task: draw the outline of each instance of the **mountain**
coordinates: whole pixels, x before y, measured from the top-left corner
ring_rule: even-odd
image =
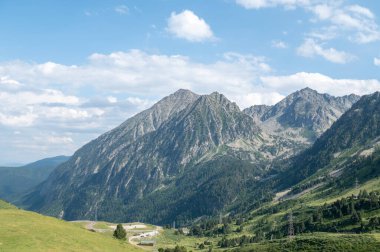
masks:
[[[20,167],[0,167],[0,198],[10,201],[16,200],[18,196],[28,192],[37,185],[46,179],[53,170],[59,165],[63,163],[70,158],[66,156],[58,156],[56,157],[48,158],[37,161]]]
[[[195,95],[189,91],[180,90],[172,95],[163,99],[150,109],[141,113],[130,119],[114,130],[103,135],[78,150],[69,161],[62,165],[28,197],[25,203],[31,203],[30,208],[57,216],[61,214],[65,219],[88,218],[111,214],[108,208],[112,205],[115,210],[109,218],[126,218],[125,209],[156,191],[163,191],[174,184],[176,179],[188,169],[200,162],[205,162],[222,152],[229,152],[233,155],[235,149],[240,149],[239,145],[259,146],[262,141],[259,128],[252,122],[252,118],[241,112],[237,105],[231,102],[222,95],[217,93],[200,96]],[[247,159],[257,163],[261,163],[262,156],[248,155]]]
[[[272,166],[275,171],[273,175],[251,187],[247,193],[249,204],[246,208],[239,207],[237,211],[241,212],[256,208],[264,202],[285,200],[284,209],[289,209],[290,205],[307,201],[316,201],[319,205],[334,198],[338,200],[343,196],[358,194],[361,184],[367,190],[371,190],[376,194],[379,189],[380,163],[380,92],[364,96],[346,112],[324,133],[319,137],[311,147],[288,159],[280,162],[273,161]],[[259,200],[257,191],[263,190],[267,192]],[[349,225],[349,222],[337,222],[341,225]],[[377,210],[371,207],[365,210]],[[294,203],[286,203],[287,200]],[[312,207],[317,204],[313,202]]]
[[[252,194],[257,185],[275,175],[277,169],[271,165],[276,160],[282,160],[301,149],[299,140],[279,133],[266,130],[263,126],[267,122],[281,126],[280,116],[290,115],[291,107],[296,107],[297,118],[304,114],[305,122],[312,116],[307,110],[316,102],[316,114],[322,116],[325,112],[319,112],[328,101],[332,104],[340,104],[342,109],[350,103],[349,98],[335,98],[306,89],[289,96],[277,105],[250,109],[251,115],[246,110],[242,112],[236,104],[217,92],[207,95],[198,95],[186,90],[180,90],[160,101],[151,108],[129,119],[118,127],[106,133],[79,149],[70,160],[60,166],[42,183],[31,193],[24,197],[22,204],[33,210],[67,219],[101,219],[113,221],[128,221],[137,219],[155,223],[169,223],[173,220],[185,222],[203,215],[212,215],[233,205],[243,204],[247,197],[259,194],[264,198],[270,196],[264,187]],[[316,119],[307,124],[312,128],[321,121]],[[303,123],[294,125],[299,131],[306,127]],[[261,122],[255,122],[254,117],[267,118]],[[333,109],[336,117],[340,114]]]
[[[364,96],[356,103],[331,126],[313,145],[313,146],[289,161],[288,166],[291,168],[285,172],[286,181],[283,185],[296,183],[311,176],[317,171],[323,168],[330,168],[329,172],[333,174],[337,172],[346,176],[349,174],[344,174],[356,169],[356,179],[360,169],[371,167],[373,177],[380,172],[376,165],[376,157],[379,153],[378,152],[380,144],[380,93],[377,92],[373,94]],[[354,174],[350,174],[353,181],[354,179]],[[368,179],[372,177],[367,175],[367,177],[362,179]]]
[[[251,116],[255,122],[262,122],[262,118],[266,112],[267,112],[274,106],[262,105],[256,105],[249,107],[243,110],[243,112]]]
[[[270,134],[278,135],[286,138],[295,139],[302,144],[311,144],[324,132],[345,112],[356,102],[361,98],[356,95],[351,95],[340,97],[336,97],[326,94],[321,94],[316,91],[308,88],[303,89],[291,94],[278,103],[273,106],[264,106],[266,105],[253,106],[244,110],[244,112],[252,116],[262,129]]]
[[[312,146],[293,157],[280,163],[276,163],[280,172],[257,184],[249,190],[248,207],[238,209],[237,213],[230,223],[231,227],[237,219],[245,230],[255,234],[256,241],[245,243],[253,243],[245,246],[258,249],[257,240],[264,241],[269,246],[262,251],[272,251],[276,243],[282,243],[289,233],[289,226],[293,226],[295,237],[289,241],[295,241],[292,251],[315,251],[319,250],[334,251],[379,251],[380,247],[378,236],[379,229],[380,191],[380,92],[364,96],[347,111],[326,131],[318,138]],[[195,225],[194,229],[201,227],[203,232],[210,236],[217,232],[217,228],[208,228],[204,222]],[[236,234],[232,234],[230,239],[219,242],[225,247],[235,247]],[[263,188],[269,192],[273,192],[271,197],[261,197],[255,192]],[[311,234],[310,239],[317,239],[314,241],[301,241]],[[333,242],[327,240],[333,237],[338,238]],[[354,234],[349,237],[342,236],[342,234]],[[246,238],[241,234],[240,241]],[[278,251],[285,250],[282,246]],[[318,244],[314,249],[312,244]],[[293,224],[289,221],[292,216]]]
[[[241,204],[225,210],[226,215],[216,215],[200,218],[192,223],[189,234],[193,239],[206,240],[217,250],[228,249],[232,251],[380,251],[380,92],[364,96],[341,116],[332,126],[319,137],[312,146],[293,157],[273,164],[278,167],[274,173],[252,184],[244,184],[244,179],[238,178],[248,190],[242,192],[247,196]],[[211,195],[218,195],[213,190]],[[179,246],[186,242],[178,242]]]

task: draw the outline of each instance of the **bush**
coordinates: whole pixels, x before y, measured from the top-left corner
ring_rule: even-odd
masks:
[[[169,248],[163,249],[165,248],[159,248],[158,251],[161,252],[187,252],[187,249],[185,247],[181,246],[181,247],[177,245],[175,248]]]
[[[125,240],[126,238],[126,230],[123,228],[122,224],[118,224],[115,231],[114,230],[113,236],[118,239]]]

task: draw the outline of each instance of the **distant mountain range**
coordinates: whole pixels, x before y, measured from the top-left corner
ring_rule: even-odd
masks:
[[[82,147],[66,162],[53,171],[46,181],[37,186],[34,191],[24,197],[22,203],[30,209],[71,220],[76,219],[101,219],[113,221],[123,221],[138,220],[156,223],[170,223],[174,220],[184,223],[200,216],[253,208],[264,201],[271,200],[275,192],[286,187],[290,187],[307,179],[329,162],[323,163],[316,162],[309,168],[313,159],[309,154],[321,148],[329,153],[319,154],[324,157],[332,157],[338,150],[330,150],[330,141],[336,137],[336,133],[328,133],[340,125],[349,125],[347,116],[353,113],[351,108],[354,104],[355,109],[368,109],[363,106],[369,96],[361,98],[355,95],[335,97],[306,88],[292,94],[273,106],[254,106],[241,111],[238,106],[219,93],[213,93],[209,95],[198,95],[186,90],[181,90],[163,99],[149,109],[129,119],[118,127],[106,133]],[[373,140],[374,134],[362,134],[363,137]],[[346,133],[335,141],[346,141]],[[369,118],[354,118],[371,122]],[[347,126],[348,131],[356,128]],[[373,110],[369,116],[377,114]],[[327,143],[322,148],[321,141]],[[360,134],[352,138],[357,139]]]
[[[20,195],[30,192],[35,186],[44,181],[53,170],[59,165],[66,161],[71,157],[63,156],[58,156],[56,157],[48,158],[37,161],[23,166],[17,167],[0,167],[0,198],[4,199],[8,201],[13,201],[17,199]]]

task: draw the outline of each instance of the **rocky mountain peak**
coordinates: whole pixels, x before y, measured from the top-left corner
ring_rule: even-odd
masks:
[[[315,90],[308,87],[306,87],[300,90],[295,92],[295,93],[306,94],[317,94],[319,93]]]
[[[346,111],[359,99],[359,96],[351,95],[350,96],[336,97],[326,94],[321,94],[316,91],[309,88],[305,88],[303,89],[291,94],[275,105],[262,115],[261,119],[264,123],[264,127],[271,129],[274,131],[282,131],[285,129],[303,129],[303,133],[309,141],[311,141],[320,135],[326,130]]]
[[[252,117],[240,111],[239,107],[221,94],[216,92],[201,96],[182,89],[164,98],[150,108],[125,121],[122,125],[106,133],[79,149],[70,160],[56,169],[45,182],[29,195],[23,203],[32,209],[69,219],[91,218],[97,214],[102,219],[122,221],[138,217],[143,217],[149,220],[162,221],[181,215],[185,216],[190,203],[195,206],[197,201],[186,201],[185,194],[198,200],[198,176],[201,180],[213,168],[217,176],[211,175],[211,181],[220,175],[223,183],[218,182],[216,191],[220,192],[219,185],[230,185],[229,178],[234,177],[225,173],[219,174],[220,169],[229,169],[232,175],[237,167],[235,161],[246,166],[249,171],[259,174],[271,171],[270,163],[273,158],[287,157],[294,150],[303,146],[296,136],[302,136],[303,130],[314,130],[313,125],[328,127],[329,119],[338,117],[351,103],[351,99],[322,95],[307,89],[289,96],[274,106],[254,106],[251,110],[261,117],[259,126],[253,122]],[[239,193],[240,181],[237,188],[218,209],[232,202]],[[221,157],[234,160],[230,167],[223,167],[224,162],[214,163]],[[179,184],[180,179],[196,181],[188,189]],[[197,217],[214,210],[205,206],[205,210],[191,215]],[[163,204],[162,196],[169,202],[175,201],[180,207]],[[181,187],[181,195],[172,195]],[[253,185],[256,179],[252,172],[252,180]],[[159,208],[152,207],[157,203]]]
[[[236,112],[240,112],[240,109],[236,103],[232,102],[222,94],[221,94],[217,92],[214,92],[208,95],[203,95],[199,97],[198,101],[199,102],[195,104],[207,104],[207,105],[212,107],[216,106],[220,106],[220,108],[225,108],[223,109],[230,110]]]
[[[377,92],[370,95],[366,95],[362,97],[347,111],[325,132],[319,137],[311,147],[299,155],[294,157],[290,162],[291,168],[285,177],[290,179],[292,183],[296,183],[317,171],[329,165],[332,160],[339,158],[342,152],[348,151],[353,148],[355,149],[347,156],[351,160],[347,163],[353,163],[352,158],[356,155],[360,155],[361,150],[374,150],[378,145],[380,137],[380,93]],[[338,165],[334,164],[334,169],[346,163],[341,160]],[[342,169],[349,169],[349,166],[342,166]],[[355,170],[355,175],[360,173]],[[345,158],[343,154],[341,158]]]
[[[189,90],[185,89],[180,89],[178,90],[172,94],[164,98],[163,101],[166,98],[170,100],[171,99],[192,99],[194,97],[198,97],[200,96],[196,94]]]

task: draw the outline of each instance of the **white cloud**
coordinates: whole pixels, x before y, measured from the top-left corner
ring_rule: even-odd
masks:
[[[339,35],[339,28],[336,26],[327,26],[329,27],[324,27],[308,33],[306,34],[308,38],[315,38],[319,40],[325,41],[332,40],[338,37]]]
[[[112,96],[108,96],[107,99],[109,103],[117,103],[118,100],[117,97]]]
[[[143,99],[136,97],[128,97],[126,100],[126,102],[135,106],[139,109],[143,110],[143,109],[148,107],[152,105],[152,101],[146,100],[147,99]]]
[[[332,95],[339,96],[347,95],[353,93],[358,95],[362,95],[372,93],[380,90],[380,81],[375,79],[362,80],[356,79],[335,79],[325,75],[318,73],[311,73],[301,72],[292,75],[280,76],[269,76],[261,78],[263,85],[269,89],[276,90],[281,93],[287,93],[296,91],[305,87],[309,87],[318,91],[322,93],[327,93]]]
[[[315,56],[320,56],[329,61],[335,63],[344,64],[349,62],[355,59],[355,57],[351,54],[341,51],[339,51],[333,48],[325,48],[312,39],[306,39],[302,45],[298,48],[297,47],[297,52],[300,56],[307,57],[311,58]]]
[[[361,16],[364,16],[368,18],[373,19],[375,18],[375,15],[368,9],[364,7],[357,5],[351,5],[346,8],[353,13],[355,13]]]
[[[69,144],[73,143],[73,139],[71,137],[65,136],[48,136],[47,139],[48,142],[52,144]]]
[[[210,63],[201,63],[181,55],[150,54],[136,49],[126,52],[117,52],[109,54],[92,54],[84,65],[73,66],[50,62],[42,64],[18,61],[0,63],[0,144],[0,149],[6,150],[0,154],[0,160],[11,161],[12,154],[22,150],[27,161],[40,157],[71,153],[90,140],[122,123],[127,118],[149,107],[159,99],[181,88],[186,88],[200,94],[205,94],[218,91],[224,94],[242,108],[255,104],[274,104],[290,93],[306,86],[335,95],[342,95],[352,93],[363,94],[380,90],[379,80],[352,80],[336,79],[317,73],[298,73],[288,76],[276,76],[265,58],[253,55],[243,55],[235,53],[226,53],[220,59]],[[37,136],[39,140],[31,140],[33,136]],[[60,147],[59,141],[67,143]],[[19,130],[22,134],[13,134]]]
[[[376,66],[380,66],[380,58],[376,58],[375,56],[374,61],[374,65]]]
[[[185,39],[192,42],[200,42],[213,39],[214,37],[213,33],[209,25],[205,21],[205,20],[199,17],[190,10],[184,10],[183,12],[179,13],[172,12],[170,17],[168,20],[167,31],[177,37]]]
[[[272,47],[280,49],[284,49],[288,48],[288,44],[287,46],[286,42],[277,40],[273,40],[271,44],[272,46]]]
[[[313,7],[313,10],[316,16],[321,20],[325,20],[330,19],[333,14],[333,10],[332,6],[325,4],[321,4]]]
[[[129,13],[129,8],[127,6],[123,5],[118,5],[120,6],[116,6],[114,10],[115,10],[115,12],[119,13],[117,14],[125,15]]]
[[[70,108],[62,107],[56,106],[58,107],[44,107],[39,109],[41,113],[41,118],[50,118],[48,119],[55,118],[61,120],[61,121],[80,120],[102,116],[105,112],[101,109],[95,108],[86,109]]]
[[[88,88],[94,89],[99,93],[108,93],[105,97],[109,96],[126,92],[131,96],[139,96],[149,93],[161,97],[180,88],[192,88],[206,92],[213,91],[224,85],[223,90],[233,90],[237,88],[246,87],[256,80],[259,74],[271,72],[271,68],[267,63],[265,58],[251,55],[242,55],[235,53],[227,53],[218,61],[207,64],[195,62],[187,57],[179,55],[148,54],[139,50],[132,50],[128,52],[117,52],[109,54],[94,54],[90,56],[87,64],[80,66],[66,66],[61,64],[48,74],[40,69],[42,64],[28,64],[21,62],[13,62],[0,64],[0,76],[4,75],[23,83],[27,83],[31,86],[39,86],[43,88],[50,88],[51,86],[64,92],[76,92]],[[61,102],[53,100],[49,102]]]
[[[1,112],[0,113],[0,126],[2,123],[2,125],[14,127],[28,127],[32,125],[38,117],[39,116],[31,112],[28,112],[24,114],[20,115],[8,115]]]
[[[262,104],[271,105],[275,104],[285,98],[285,95],[281,94],[274,90],[269,90],[263,89],[262,92],[250,92],[246,94],[238,95],[235,98],[234,96],[230,97],[232,100],[239,101],[239,105],[244,105],[240,107],[245,108],[254,105],[260,105]]]
[[[0,90],[14,90],[12,91],[18,90],[21,86],[21,85],[18,81],[11,79],[7,76],[0,76]]]
[[[248,9],[257,9],[267,7],[269,7],[269,5],[268,1],[264,0],[236,0],[237,3]]]
[[[92,54],[86,64],[75,66],[66,65],[50,62],[40,64],[18,61],[0,63],[0,130],[0,149],[6,149],[6,145],[13,147],[0,155],[0,160],[11,159],[11,149],[16,153],[22,149],[25,154],[22,158],[26,161],[31,161],[38,157],[50,156],[62,154],[71,154],[82,145],[102,133],[115,127],[132,115],[151,106],[155,101],[181,88],[187,88],[203,94],[218,90],[244,107],[263,100],[254,100],[244,97],[255,90],[252,84],[258,80],[258,75],[270,73],[271,69],[264,58],[251,55],[242,55],[234,53],[227,53],[217,61],[206,64],[193,61],[187,57],[179,55],[148,54],[138,50],[134,50],[127,52],[119,52],[108,54]],[[50,136],[66,136],[68,133],[73,142],[60,147],[46,140]],[[31,136],[39,135],[39,140],[30,141]],[[19,132],[22,127],[22,136],[13,134],[14,130]],[[52,135],[51,131],[59,132]]]
[[[376,22],[376,18],[372,11],[360,5],[348,5],[343,1],[304,0],[236,0],[236,3],[248,9],[254,9],[280,7],[287,9],[301,8],[308,12],[314,14],[310,21],[321,26],[316,31],[310,32],[320,36],[324,34],[324,31],[329,30],[330,34],[324,38],[327,39],[332,39],[341,36],[346,38],[353,42],[363,44],[380,40],[380,28]],[[330,32],[334,29],[334,35]]]
[[[345,36],[350,40],[354,42],[363,44],[380,40],[380,30],[373,13],[367,8],[357,5],[343,5],[339,2],[334,3],[311,5],[306,9],[315,14],[317,20],[330,23],[328,26],[323,26],[321,30],[331,29],[335,29],[336,36],[332,37],[334,38],[338,36],[338,34]]]
[[[309,4],[311,2],[308,0],[236,0],[236,3],[242,6],[247,9],[256,9],[272,7],[283,6],[288,9],[292,9],[301,6],[305,6]]]

